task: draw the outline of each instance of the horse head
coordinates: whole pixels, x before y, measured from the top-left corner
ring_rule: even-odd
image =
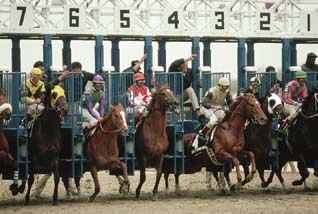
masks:
[[[68,106],[66,97],[64,89],[60,86],[55,86],[51,91],[51,107],[56,109],[55,110],[62,116],[67,115],[68,110]]]
[[[263,125],[265,125],[267,122],[267,118],[265,114],[261,108],[260,104],[257,100],[254,95],[250,94],[249,94],[242,96],[238,97],[238,100],[235,102],[238,102],[238,104],[241,103],[243,104],[241,108],[237,108],[234,110],[239,111],[241,112],[236,114],[239,114],[245,112],[243,115],[245,114],[248,119],[251,119],[252,122],[256,124]]]
[[[262,102],[262,109],[266,115],[277,115],[284,116],[284,108],[282,104],[282,102],[280,98],[277,94],[273,93],[267,93],[267,94],[265,98],[264,102]]]
[[[317,118],[318,116],[318,92],[314,93],[316,94],[311,95],[310,94],[302,104],[301,110],[302,114],[303,117],[308,119],[313,118]]]
[[[116,131],[120,132],[121,135],[128,136],[127,116],[121,104],[119,104],[115,106],[111,106],[111,109],[109,114],[105,115],[105,116],[101,123],[101,127],[102,131],[107,133],[118,132]],[[110,124],[108,121],[109,119],[111,122]],[[106,129],[102,127],[104,127],[105,125]]]
[[[173,91],[170,90],[168,84],[166,84],[162,86],[161,87],[159,83],[158,85],[158,89],[153,94],[153,102],[155,102],[155,100],[158,100],[158,102],[161,108],[163,108],[167,110],[175,110],[179,104],[179,103],[175,96],[174,95]]]
[[[12,110],[12,106],[10,105],[6,96],[3,89],[0,89],[0,115],[1,121],[3,117],[5,120],[9,120],[11,116]]]

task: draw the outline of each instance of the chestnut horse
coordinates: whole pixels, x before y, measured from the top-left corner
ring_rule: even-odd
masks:
[[[13,195],[16,195],[18,192],[18,186],[17,182],[18,178],[17,172],[18,174],[18,165],[9,151],[9,145],[7,139],[4,134],[3,127],[3,120],[9,120],[11,117],[12,110],[12,106],[8,103],[8,100],[4,93],[3,89],[0,89],[0,175],[2,172],[2,170],[7,169],[13,170],[16,177],[14,178],[14,182],[15,183],[10,186],[10,190],[11,190]]]
[[[117,143],[118,133],[128,135],[128,128],[126,120],[126,114],[123,109],[122,105],[119,105],[111,107],[110,112],[106,115],[104,117],[102,121],[98,126],[93,135],[86,140],[87,144],[87,153],[88,167],[94,180],[95,188],[94,194],[90,196],[89,200],[92,201],[96,198],[97,195],[100,191],[100,185],[98,179],[98,170],[115,169],[120,168],[123,170],[123,174],[124,180],[122,180],[118,177],[117,177],[120,182],[120,191],[124,192],[128,192],[130,184],[129,182],[126,164],[122,162],[118,159],[119,149]]]
[[[34,174],[42,170],[48,170],[54,174],[54,186],[53,205],[57,205],[58,201],[58,193],[59,175],[58,166],[60,150],[61,150],[62,140],[60,127],[61,117],[62,116],[67,114],[68,106],[66,101],[66,97],[63,89],[59,86],[55,86],[49,94],[50,95],[48,104],[47,105],[43,112],[38,118],[34,120],[34,124],[33,128],[31,132],[29,132],[33,134],[29,138],[30,147],[29,145],[30,159],[28,185],[27,192],[25,198],[25,205],[30,205],[30,191],[32,186],[34,182]]]
[[[238,97],[236,101],[231,105],[223,120],[215,130],[213,139],[208,142],[207,146],[211,148],[214,152],[215,157],[218,162],[221,163],[225,161],[231,161],[236,167],[238,186],[241,186],[242,178],[239,167],[240,163],[239,158],[246,154],[250,156],[252,164],[252,172],[249,176],[251,180],[256,172],[256,168],[254,154],[251,152],[244,150],[244,125],[249,118],[255,124],[265,125],[267,118],[261,108],[259,103],[253,95],[248,94],[248,95]],[[196,133],[189,133],[184,136],[185,152],[190,161],[188,161],[194,163],[196,171],[200,171],[201,167],[212,166],[218,167],[212,163],[209,156],[204,153],[197,155],[192,155],[192,143]],[[178,190],[179,184],[178,180],[179,174],[175,174],[176,182],[176,190]],[[168,174],[165,175],[166,183],[166,189],[168,186]]]
[[[166,85],[160,86],[159,84],[157,90],[152,94],[152,98],[151,102],[148,107],[148,115],[143,119],[141,123],[137,128],[135,138],[136,136],[136,155],[140,170],[140,179],[139,184],[136,190],[136,198],[140,198],[140,191],[142,186],[146,179],[145,171],[146,169],[146,165],[149,160],[154,158],[156,162],[156,170],[157,168],[156,180],[153,192],[154,199],[156,199],[158,191],[158,187],[162,173],[162,165],[165,152],[167,149],[169,144],[168,137],[166,131],[166,113],[169,108],[174,108],[179,104],[173,93],[166,83]]]

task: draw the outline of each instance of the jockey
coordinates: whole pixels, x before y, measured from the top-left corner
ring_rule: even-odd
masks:
[[[103,92],[104,81],[103,77],[100,75],[95,75],[92,80],[93,85],[91,88],[84,92],[82,107],[82,111],[83,121],[88,122],[84,124],[83,125],[83,129],[87,131],[89,129],[95,126],[96,124],[102,120],[105,112],[105,109],[106,99],[104,91]]]
[[[296,117],[299,111],[303,101],[304,101],[308,94],[307,89],[305,82],[306,82],[307,76],[306,72],[302,71],[297,71],[295,74],[295,79],[291,81],[286,85],[281,98],[284,103],[284,106],[286,111],[289,115],[286,122],[291,121]]]
[[[134,74],[134,80],[135,84],[128,88],[129,96],[129,102],[132,107],[134,107],[135,117],[137,121],[138,121],[143,114],[144,117],[147,113],[146,107],[149,105],[152,97],[149,89],[145,84],[145,79],[143,74],[138,72]]]
[[[242,96],[248,93],[253,94],[256,98],[257,99],[261,98],[259,96],[259,91],[261,83],[259,79],[256,77],[252,77],[249,82],[249,87],[240,91],[239,95]]]
[[[207,125],[209,129],[212,129],[215,125],[223,120],[225,114],[223,110],[222,109],[222,105],[225,101],[228,106],[233,102],[233,98],[230,92],[230,82],[228,78],[223,77],[219,79],[218,84],[217,86],[213,87],[208,90],[203,98],[202,103],[203,107],[202,107],[201,111],[208,119],[209,117],[209,121]]]
[[[212,130],[214,126],[222,121],[225,115],[222,105],[223,105],[225,101],[228,106],[233,102],[233,99],[229,89],[230,85],[230,82],[228,78],[223,77],[218,80],[218,85],[209,89],[206,93],[202,100],[202,106],[201,111],[205,116],[205,117],[209,118],[209,122],[204,126],[202,130],[199,131],[199,136],[198,134],[195,140],[195,141],[200,140],[200,143],[205,143],[206,139],[206,133],[210,130]]]
[[[45,93],[46,89],[44,84],[40,79],[42,75],[42,71],[38,68],[33,68],[31,71],[30,77],[22,87],[22,95],[21,102],[25,102],[28,106],[27,117],[27,121],[29,121],[34,117],[32,116],[37,115],[39,114],[43,111],[45,107],[44,105]]]

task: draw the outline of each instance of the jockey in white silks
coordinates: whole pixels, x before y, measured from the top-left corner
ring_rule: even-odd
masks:
[[[211,130],[216,124],[221,122],[223,119],[225,115],[222,105],[226,102],[227,105],[229,106],[233,101],[232,95],[231,95],[229,87],[230,87],[230,83],[229,79],[223,77],[219,79],[218,84],[217,86],[213,87],[208,90],[203,98],[202,103],[202,107],[201,111],[209,120],[208,124],[205,126],[208,128],[204,128],[203,131],[205,133],[209,130]]]
[[[146,107],[149,105],[152,97],[149,89],[145,84],[145,79],[143,74],[139,72],[138,72],[134,74],[134,85],[133,85],[128,89],[129,95],[129,102],[130,106],[134,108],[135,116],[136,120],[138,121],[142,115],[146,116],[147,112]]]

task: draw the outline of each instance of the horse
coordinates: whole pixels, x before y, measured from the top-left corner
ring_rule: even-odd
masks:
[[[263,187],[265,182],[264,175],[264,170],[270,165],[271,159],[269,155],[272,145],[272,126],[273,118],[277,116],[284,118],[284,109],[280,97],[274,93],[267,93],[265,97],[260,99],[261,107],[263,111],[268,119],[266,125],[261,125],[253,123],[249,123],[245,129],[244,133],[245,141],[244,150],[250,151],[254,153],[256,165],[257,170],[260,176],[262,183]],[[242,183],[243,186],[250,181],[246,178],[248,178],[249,170],[249,161],[245,159],[241,162],[244,170],[245,178]],[[228,164],[225,168],[224,176],[229,186],[231,185],[229,174],[232,168]]]
[[[238,158],[245,154],[250,156],[252,163],[252,174],[248,175],[250,179],[252,179],[256,171],[254,156],[252,152],[243,150],[244,146],[244,123],[249,119],[254,123],[261,125],[265,125],[267,121],[267,118],[261,108],[259,103],[253,95],[248,94],[248,95],[238,97],[237,99],[230,107],[221,123],[218,125],[213,133],[214,137],[208,140],[207,144],[207,148],[210,148],[208,152],[197,154],[192,154],[193,147],[191,146],[196,135],[195,133],[189,133],[184,136],[184,147],[187,158],[194,168],[192,173],[200,171],[201,167],[212,166],[216,169],[220,166],[222,166],[222,162],[227,161],[231,161],[235,165],[237,174],[238,188],[241,184],[242,178],[239,167],[240,163]],[[178,189],[179,183],[179,174],[175,174],[176,190]],[[166,188],[168,188],[168,174],[165,174]]]
[[[295,160],[299,163],[297,164],[301,178],[292,182],[292,186],[296,186],[304,184],[306,189],[306,184],[305,182],[309,174],[307,167],[307,162],[310,160],[317,160],[318,146],[317,142],[318,134],[314,127],[317,127],[318,123],[318,92],[314,93],[316,94],[309,95],[306,99],[302,104],[301,109],[299,113],[293,121],[287,128],[287,132],[281,134],[283,138],[284,143],[280,144],[279,150],[280,154],[278,167],[274,164],[271,173],[268,179],[263,186],[267,187],[272,181],[273,177],[275,173],[279,179],[284,189],[286,189],[285,185],[284,180],[281,174],[282,167],[284,166],[287,161]]]
[[[168,109],[175,109],[179,104],[173,93],[169,88],[167,84],[161,86],[158,84],[156,91],[152,93],[152,99],[148,107],[148,113],[146,117],[142,118],[141,124],[137,127],[136,132],[135,138],[136,148],[136,157],[139,164],[140,172],[140,180],[136,190],[136,196],[137,200],[140,196],[140,193],[142,186],[146,179],[145,171],[146,169],[146,163],[151,159],[156,159],[155,162],[157,171],[156,176],[156,181],[153,190],[153,197],[155,200],[158,196],[158,186],[161,178],[162,172],[162,165],[165,152],[167,149],[169,144],[168,137],[166,131],[166,113]]]
[[[98,179],[98,170],[114,169],[121,168],[123,172],[123,176],[124,180],[117,177],[120,182],[120,192],[126,193],[129,192],[130,184],[128,177],[127,168],[126,164],[122,162],[118,159],[119,149],[117,143],[117,139],[120,132],[123,135],[127,136],[128,132],[128,128],[126,120],[126,115],[121,104],[111,107],[110,112],[104,116],[102,122],[100,122],[95,131],[93,135],[88,137],[86,140],[87,146],[87,154],[88,168],[93,178],[95,186],[95,190],[88,200],[93,201],[96,197],[100,190],[100,185]]]
[[[67,105],[64,89],[59,86],[55,86],[49,94],[50,96],[47,104],[42,114],[35,119],[33,127],[30,132],[29,137],[30,146],[29,147],[30,161],[29,170],[28,187],[27,192],[25,198],[25,205],[30,205],[30,194],[31,188],[34,182],[34,174],[40,172],[40,170],[48,170],[54,174],[54,184],[53,205],[58,205],[58,195],[59,173],[58,168],[59,156],[61,148],[62,141],[61,132],[60,127],[61,129],[61,117],[67,114],[68,108],[68,103]]]
[[[9,169],[13,171],[14,173],[14,182],[11,186],[10,184],[10,189],[13,195],[16,195],[18,192],[18,184],[16,183],[18,178],[18,165],[11,154],[10,154],[8,141],[4,134],[3,125],[3,120],[10,120],[12,111],[12,107],[9,103],[3,89],[0,89],[0,175],[4,169]]]

